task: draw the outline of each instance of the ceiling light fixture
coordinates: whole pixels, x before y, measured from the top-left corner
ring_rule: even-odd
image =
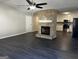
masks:
[[[30,5],[30,9],[32,9],[32,10],[36,8],[36,7],[32,5],[31,7]]]

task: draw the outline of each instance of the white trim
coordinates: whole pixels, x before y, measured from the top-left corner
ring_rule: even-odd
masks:
[[[0,39],[2,39],[15,36],[20,35],[27,33],[28,32],[22,32],[24,33],[19,33],[6,36],[2,37],[0,37]]]

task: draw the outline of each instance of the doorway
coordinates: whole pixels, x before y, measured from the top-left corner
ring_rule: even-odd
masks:
[[[32,27],[32,16],[26,16],[26,32],[33,32]]]

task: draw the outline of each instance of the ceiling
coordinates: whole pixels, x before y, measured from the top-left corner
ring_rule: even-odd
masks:
[[[61,11],[65,11],[71,9],[77,9],[78,7],[78,0],[33,0],[37,3],[42,3],[40,2],[44,3],[42,2],[47,2],[47,5],[46,6],[42,6],[44,7],[43,10],[48,9],[56,9]],[[27,12],[32,12],[30,11],[34,12],[40,10],[40,9],[31,10],[29,11],[27,10],[27,6],[22,6],[25,5],[30,5],[25,1],[27,0],[0,0],[1,3],[4,3],[14,7],[21,11],[26,13]],[[32,0],[30,0],[30,1],[31,1]]]

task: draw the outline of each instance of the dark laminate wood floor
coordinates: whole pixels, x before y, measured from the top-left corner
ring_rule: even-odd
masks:
[[[38,38],[35,37],[35,33],[29,33],[13,37],[7,38],[0,40],[0,56],[8,56],[9,59],[79,59],[77,57],[78,53],[77,55],[77,47],[78,49],[77,45],[78,47],[77,42],[78,39],[76,38],[72,38],[70,33],[62,32],[57,32],[57,38],[53,40],[49,40]]]

